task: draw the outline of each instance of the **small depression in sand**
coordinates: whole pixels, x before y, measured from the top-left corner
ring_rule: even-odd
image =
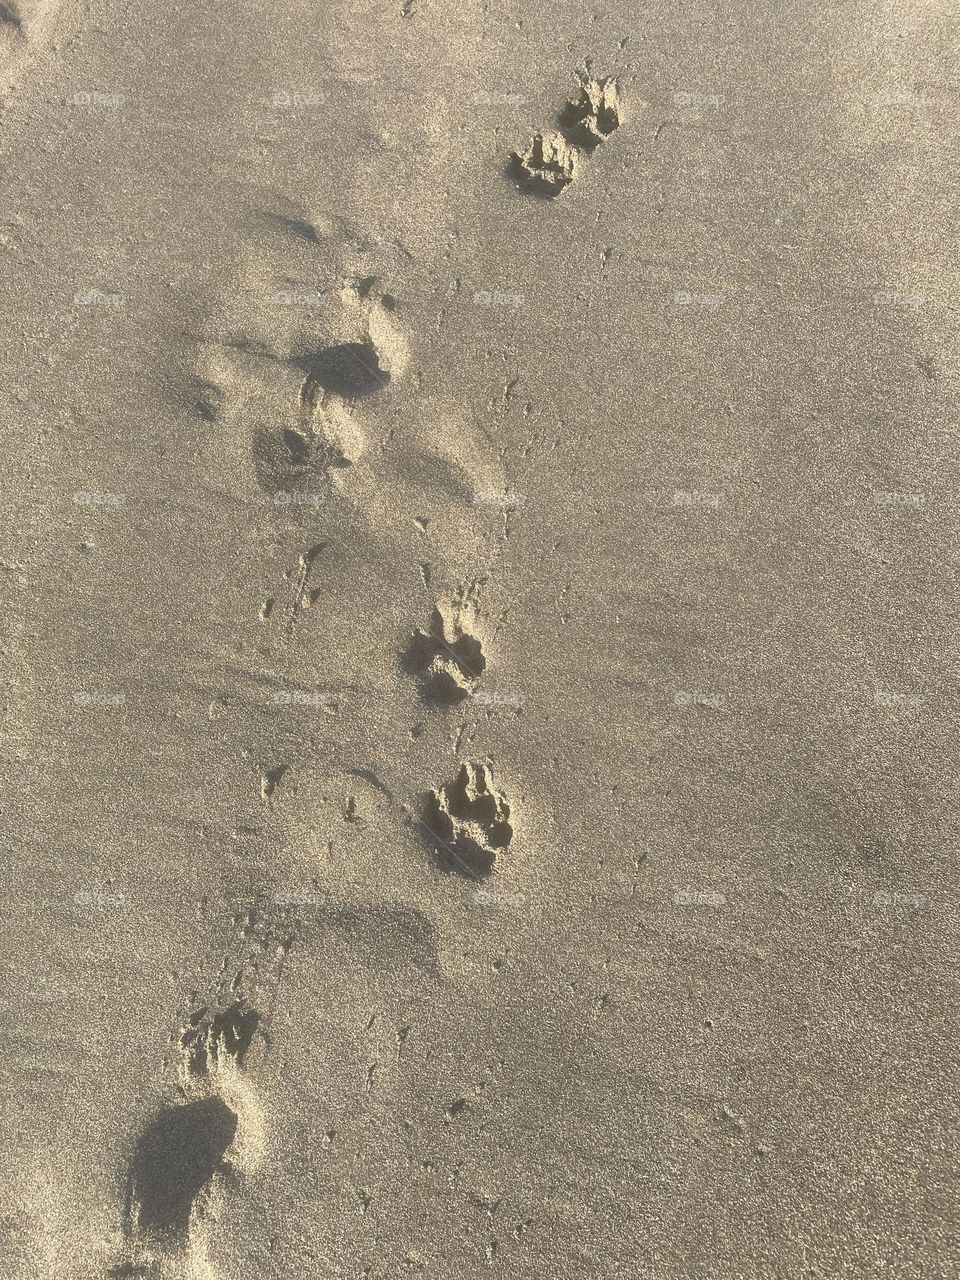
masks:
[[[302,395],[303,400],[317,401],[323,392],[335,394],[346,400],[354,400],[368,397],[383,389],[390,381],[390,372],[382,367],[376,346],[369,342],[347,342],[321,349],[307,364],[308,376]]]
[[[456,779],[433,790],[427,798],[425,809],[426,826],[440,839],[441,848],[435,851],[444,870],[456,871],[475,879],[487,877],[493,870],[499,853],[510,846],[514,832],[511,820],[511,806],[504,794],[495,787],[491,768],[484,763],[462,763]]]
[[[178,1245],[187,1242],[193,1205],[220,1167],[236,1133],[238,1116],[220,1097],[208,1097],[178,1105],[166,1107],[153,1120],[140,1139],[130,1168],[134,1223],[142,1233],[166,1243]]]

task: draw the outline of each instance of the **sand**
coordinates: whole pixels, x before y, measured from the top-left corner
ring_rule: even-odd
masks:
[[[0,1270],[3,1280],[521,1278],[632,1280],[944,1280],[957,1274],[957,1046],[956,629],[958,22],[946,0],[725,0],[446,6],[431,0],[326,6],[295,0],[148,3],[8,0],[0,7],[4,480],[4,842]]]

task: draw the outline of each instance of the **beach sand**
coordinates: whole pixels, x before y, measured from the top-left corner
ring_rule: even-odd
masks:
[[[371,1280],[400,1277],[614,1280],[944,1280],[957,1274],[957,750],[958,20],[947,0],[657,0],[649,5],[364,3],[10,0],[0,8],[4,481],[4,841],[0,1274],[4,1279]]]

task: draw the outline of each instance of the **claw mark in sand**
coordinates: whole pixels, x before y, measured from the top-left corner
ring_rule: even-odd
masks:
[[[315,602],[317,592],[309,588],[309,582],[314,562],[326,544],[320,543],[300,554],[297,570],[289,570],[285,575],[288,581],[292,580],[294,585],[293,599],[287,610],[287,633],[291,632],[301,613]]]

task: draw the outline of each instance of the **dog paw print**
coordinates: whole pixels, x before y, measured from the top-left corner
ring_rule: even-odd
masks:
[[[420,677],[426,696],[433,700],[448,703],[462,702],[475,690],[487,664],[482,643],[476,632],[476,613],[468,604],[456,603],[434,608],[428,628],[415,633],[405,656],[405,664],[408,670]]]
[[[493,871],[498,854],[510,847],[514,832],[511,820],[511,806],[504,794],[495,787],[491,768],[486,763],[462,763],[455,779],[431,792],[427,801],[425,819],[429,829],[443,843],[438,855],[447,870],[457,870],[473,878],[486,877]]]
[[[592,148],[610,136],[621,124],[621,102],[617,81],[612,77],[597,79],[581,77],[580,90],[567,104],[563,113],[563,122],[569,133],[584,147]]]
[[[180,1035],[180,1046],[184,1070],[189,1077],[207,1076],[229,1061],[241,1067],[260,1023],[260,1014],[239,997],[225,1008],[217,1010],[204,1007],[193,1013]]]
[[[512,171],[522,188],[534,194],[552,199],[558,197],[578,175],[582,156],[591,151],[614,132],[622,123],[622,102],[617,81],[614,77],[593,78],[585,72],[579,74],[579,90],[565,105],[560,114],[558,131],[535,134],[525,151],[512,153],[511,160]]]
[[[571,147],[560,132],[535,134],[525,151],[514,153],[513,164],[515,173],[524,187],[534,193],[549,198],[557,198],[574,179],[577,165],[577,150]]]

